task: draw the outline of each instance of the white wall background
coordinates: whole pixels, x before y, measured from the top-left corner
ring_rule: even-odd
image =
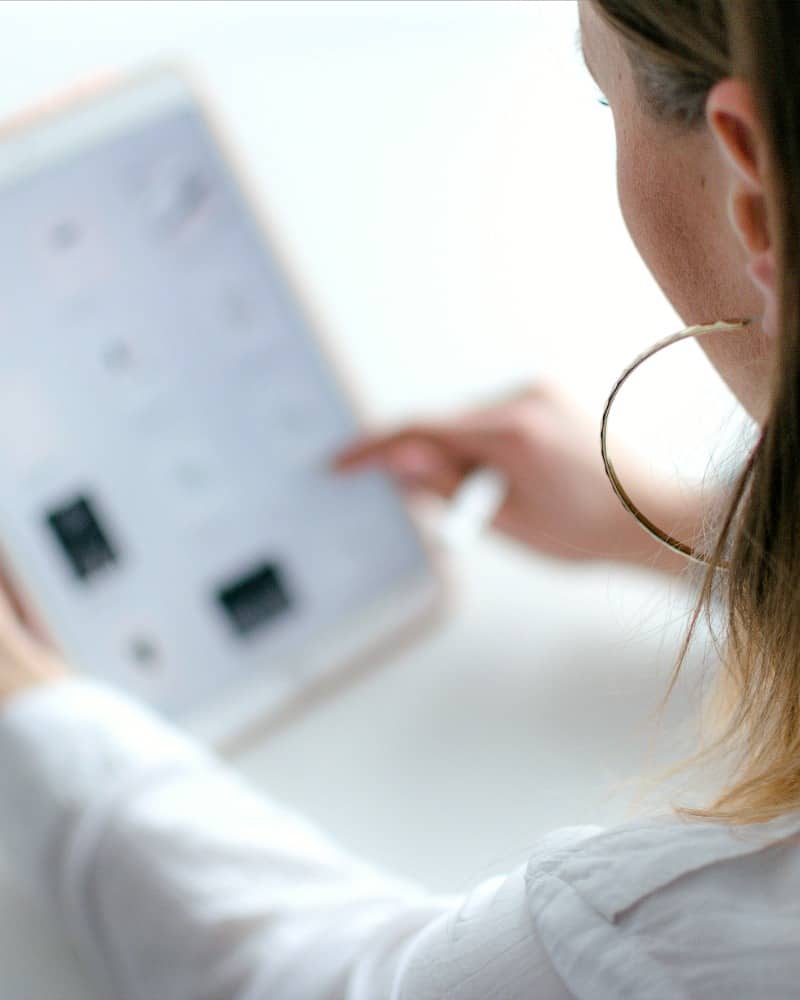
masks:
[[[133,69],[164,58],[185,61],[204,86],[315,300],[375,416],[388,419],[429,407],[447,406],[520,374],[545,372],[561,378],[596,407],[625,363],[646,345],[681,325],[631,244],[616,207],[612,113],[594,101],[595,90],[573,45],[578,13],[573,0],[478,2],[411,0],[306,0],[171,2],[25,1],[0,3],[0,117],[98,71]],[[664,400],[653,400],[653,427],[662,424],[661,401],[670,419],[681,417],[665,388]],[[713,379],[702,373],[701,392],[707,394]]]
[[[133,68],[164,57],[185,60],[205,86],[372,415],[381,422],[457,404],[533,373],[563,380],[596,415],[619,370],[645,345],[681,326],[628,239],[616,207],[612,113],[601,105],[572,45],[578,15],[572,0],[528,2],[268,2],[38,2],[0,2],[0,117],[98,70]],[[625,808],[608,790],[645,764],[655,709],[677,645],[685,604],[683,594],[651,576],[606,567],[566,568],[527,556],[489,540],[455,565],[463,585],[453,616],[441,631],[314,709],[240,762],[255,781],[311,814],[349,846],[438,888],[455,889],[517,862],[539,832],[567,822],[619,820]],[[68,1000],[89,995],[53,921],[25,898],[9,878],[0,888],[0,944],[4,1000],[39,997]],[[714,429],[728,402],[703,363],[688,371],[670,360],[630,417],[630,436],[662,441],[665,423],[704,456],[703,432]],[[693,693],[680,693],[655,761],[663,760]]]

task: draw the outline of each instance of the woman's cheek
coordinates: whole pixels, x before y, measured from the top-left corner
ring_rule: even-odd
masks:
[[[655,217],[659,210],[656,201],[648,190],[649,179],[646,171],[641,168],[637,159],[635,143],[631,143],[624,131],[617,130],[617,193],[621,214],[630,236],[640,255],[650,270],[658,277],[659,265],[657,232],[660,221]]]
[[[695,267],[703,249],[692,235],[688,209],[675,186],[677,165],[671,166],[666,158],[642,155],[642,144],[623,133],[619,138],[617,165],[617,191],[621,213],[632,240],[643,261],[676,311],[684,318],[693,314],[703,305],[697,300],[705,297],[702,291],[694,287],[696,283]]]

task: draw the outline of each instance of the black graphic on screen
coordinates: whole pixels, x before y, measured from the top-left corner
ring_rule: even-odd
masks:
[[[276,564],[263,563],[243,576],[224,585],[218,591],[217,598],[238,634],[247,635],[260,628],[288,610],[292,603],[280,570]]]
[[[87,496],[77,496],[65,504],[48,512],[46,516],[47,523],[57,539],[75,575],[82,580],[86,580],[99,571],[117,562],[117,555],[106,530],[102,527],[96,511]]]

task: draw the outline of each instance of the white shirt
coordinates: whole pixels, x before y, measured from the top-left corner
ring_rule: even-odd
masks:
[[[509,1000],[740,998],[764,1000],[800,996],[800,814],[739,829],[666,817],[605,830],[570,828],[543,839],[524,867],[480,885],[465,898],[433,896],[420,887],[378,871],[351,857],[294,813],[256,794],[213,756],[131,701],[86,680],[67,680],[15,697],[0,714],[0,836],[11,858],[65,920],[109,1000]]]

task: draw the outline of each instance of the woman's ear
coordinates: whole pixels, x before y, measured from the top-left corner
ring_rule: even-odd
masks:
[[[763,331],[770,336],[777,335],[777,292],[775,278],[774,242],[769,226],[767,192],[767,173],[768,153],[749,85],[741,79],[730,77],[720,81],[710,90],[706,103],[706,120],[729,173],[728,217],[735,234],[747,253],[747,274],[762,294],[764,302]]]

